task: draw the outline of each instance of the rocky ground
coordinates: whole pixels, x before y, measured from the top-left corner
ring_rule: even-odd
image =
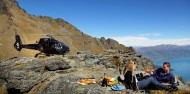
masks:
[[[154,64],[148,59],[139,55],[132,53],[121,52],[109,50],[110,51],[105,51],[103,55],[94,54],[90,52],[83,51],[85,52],[79,52],[66,55],[64,56],[66,57],[56,56],[38,59],[32,58],[20,57],[16,57],[0,61],[0,94],[8,94],[6,93],[13,94],[118,94],[123,93],[125,94],[125,90],[120,92],[112,91],[110,87],[101,87],[99,84],[81,85],[77,83],[82,78],[89,78],[94,77],[99,80],[105,72],[107,76],[116,78],[119,74],[114,61],[113,57],[119,56],[121,61],[121,69],[129,59],[134,58],[137,60],[138,66],[138,70],[142,70],[149,67],[153,67],[154,69]],[[188,90],[190,88],[185,85],[181,83],[180,89]]]

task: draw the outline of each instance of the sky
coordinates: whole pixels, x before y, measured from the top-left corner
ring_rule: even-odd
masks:
[[[99,37],[112,38],[118,41],[118,42],[127,46],[151,46],[163,44],[188,45],[190,45],[190,0],[17,0],[20,6],[26,10],[29,14],[46,16],[50,16],[54,18],[61,18],[67,21],[76,27],[83,32],[91,36],[101,38]]]

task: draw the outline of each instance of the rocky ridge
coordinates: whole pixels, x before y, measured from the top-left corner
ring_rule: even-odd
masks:
[[[51,57],[38,59],[22,57],[17,57],[4,60],[0,61],[0,87],[5,93],[5,91],[11,94],[14,92],[17,94],[73,94],[101,94],[103,93],[108,94],[112,93],[113,94],[119,94],[122,92],[113,91],[108,87],[101,87],[99,84],[81,85],[77,83],[81,78],[88,78],[95,77],[97,81],[99,78],[103,77],[104,72],[108,76],[116,78],[120,74],[115,64],[113,57],[119,56],[121,63],[121,70],[127,61],[131,59],[131,57],[136,59],[138,66],[138,71],[148,67],[154,67],[154,63],[138,54],[131,53],[127,53],[116,51],[104,51],[104,54],[95,54],[89,51],[85,51],[69,54],[64,57],[59,56],[55,56]],[[185,84],[180,83],[180,89],[188,90],[189,89]],[[125,91],[121,91],[124,93],[125,94]]]
[[[88,93],[93,94],[99,94],[113,92],[113,91],[103,88],[99,85],[97,84],[93,84],[86,86],[81,85],[76,82],[81,78],[88,78],[94,76],[97,78],[101,78],[103,75],[103,73],[105,73],[109,76],[114,77],[116,78],[119,74],[119,72],[115,69],[117,69],[113,59],[114,56],[120,56],[121,64],[121,68],[122,70],[124,64],[132,57],[137,59],[138,65],[138,69],[140,70],[145,67],[150,67],[150,66],[154,67],[154,63],[145,58],[132,53],[131,54],[117,51],[112,51],[108,50],[110,51],[105,51],[104,54],[95,54],[91,52],[87,51],[85,51],[69,54],[64,57],[59,56],[55,56],[46,58],[38,59],[22,57],[17,57],[4,60],[3,59],[0,63],[0,79],[1,83],[5,84],[8,92],[10,93],[12,92],[23,93],[34,94],[32,93],[39,94],[50,94],[54,93],[59,94],[77,94],[81,93],[84,94]],[[145,61],[147,62],[145,66],[141,67],[144,62]]]

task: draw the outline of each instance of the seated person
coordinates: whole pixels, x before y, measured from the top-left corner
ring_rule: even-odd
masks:
[[[140,89],[144,89],[148,86],[150,85],[154,85],[160,88],[161,89],[162,89],[166,90],[171,91],[171,88],[166,85],[170,85],[172,84],[174,79],[173,80],[173,76],[172,76],[168,78],[167,76],[163,76],[163,78],[165,78],[164,81],[165,83],[164,83],[160,81],[164,80],[159,78],[157,81],[156,74],[158,78],[160,75],[159,76],[159,71],[156,70],[154,73],[155,77],[153,76],[148,77],[147,79],[143,79],[140,81],[137,80],[134,74],[134,72],[136,68],[136,62],[135,62],[131,60],[126,64],[126,65],[123,71],[124,77],[124,79],[120,79],[123,77],[120,78],[119,76],[118,80],[122,82],[123,82],[123,83],[127,89],[134,89],[132,90]],[[168,69],[168,65],[164,64],[163,68],[164,70],[166,66]],[[169,72],[170,71],[166,72],[169,73]],[[165,81],[167,79],[166,83]]]
[[[163,68],[158,68],[158,69],[154,71],[153,75],[154,79],[166,86],[176,87],[175,86],[175,77],[173,73],[171,73],[170,68],[171,66],[169,62],[164,62],[163,64]]]

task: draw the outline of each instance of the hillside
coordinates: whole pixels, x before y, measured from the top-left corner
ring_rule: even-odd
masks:
[[[145,55],[147,57],[151,58],[153,60],[160,60],[174,58],[190,57],[190,45],[183,46],[171,45],[157,45],[159,46],[144,47],[136,48],[136,51],[141,54]]]
[[[112,39],[106,39],[102,37],[101,39],[90,36],[80,31],[79,29],[68,22],[60,18],[55,19],[47,16],[37,16],[29,14],[23,9],[21,8],[15,0],[1,0],[0,3],[0,59],[16,56],[21,56],[32,57],[38,52],[36,51],[24,49],[20,52],[18,53],[13,47],[15,40],[14,36],[16,31],[21,37],[22,41],[22,42],[27,44],[31,43],[35,43],[41,38],[46,36],[42,36],[39,34],[48,34],[63,35],[61,36],[55,36],[53,37],[57,39],[64,42],[70,47],[70,51],[72,52],[83,51],[87,51],[85,50],[91,51],[95,53],[103,53],[104,50],[109,49],[118,49],[123,50],[129,52],[134,52],[134,49],[130,47],[130,48],[126,47],[123,45]]]

